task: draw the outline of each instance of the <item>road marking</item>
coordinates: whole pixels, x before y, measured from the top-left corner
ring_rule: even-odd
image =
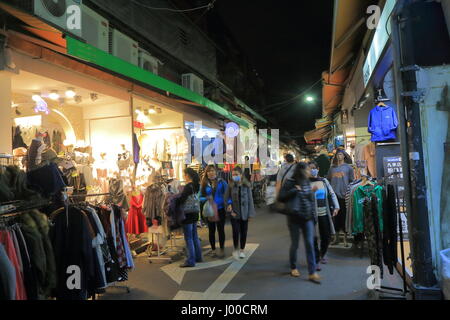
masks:
[[[164,272],[172,279],[180,285],[182,282],[186,272],[218,267],[223,265],[230,264],[234,260],[232,256],[224,260],[218,260],[205,263],[197,263],[195,267],[191,268],[180,268],[180,265],[184,263],[184,261],[179,262],[167,265],[160,269]]]
[[[259,246],[259,244],[248,244],[245,251],[246,255],[245,259],[234,260],[231,264],[214,282],[205,292],[196,292],[180,290],[176,295],[173,300],[238,300],[242,298],[246,293],[232,294],[227,294],[221,293],[228,285],[232,280],[238,273],[253,254]],[[187,271],[195,270],[197,268],[191,268]]]

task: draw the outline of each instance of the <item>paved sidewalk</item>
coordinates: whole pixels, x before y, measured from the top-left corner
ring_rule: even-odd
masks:
[[[194,270],[185,269],[181,270],[178,266],[182,261],[171,264],[161,264],[149,263],[146,256],[140,256],[135,261],[136,267],[129,275],[129,280],[126,284],[132,291],[128,293],[121,289],[111,288],[98,299],[134,299],[138,300],[167,299],[246,299],[253,300],[276,299],[286,300],[309,299],[374,299],[374,294],[366,288],[367,277],[366,270],[370,263],[367,257],[362,258],[351,249],[337,246],[330,248],[328,255],[328,264],[323,265],[320,273],[323,278],[322,284],[318,285],[307,281],[307,270],[303,240],[301,240],[299,258],[299,269],[302,274],[301,278],[292,278],[289,274],[288,251],[290,242],[285,217],[277,214],[271,214],[264,208],[260,208],[257,217],[250,221],[247,254],[247,258],[239,261],[232,259],[231,225],[227,222],[226,231],[227,241],[226,258],[222,260],[208,258]],[[383,281],[383,285],[400,287],[399,277],[387,275]],[[202,228],[199,233],[206,253],[208,245],[207,228]]]

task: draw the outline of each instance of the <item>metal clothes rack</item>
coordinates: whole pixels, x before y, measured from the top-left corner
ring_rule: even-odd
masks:
[[[34,201],[14,200],[16,201],[12,201],[0,203],[0,209],[3,207],[10,206],[9,210],[0,210],[0,217],[5,216],[17,214],[28,211],[32,210],[39,209],[46,207],[52,204],[54,202],[47,200],[38,201]]]
[[[404,244],[403,229],[403,222],[402,222],[400,206],[401,206],[399,194],[399,187],[398,182],[393,183],[395,192],[396,210],[397,214],[400,244],[402,270],[402,274],[395,268],[399,274],[402,279],[403,283],[403,288],[397,288],[385,286],[381,286],[381,289],[377,289],[378,292],[393,295],[400,295],[396,297],[381,295],[379,299],[386,299],[407,300],[406,296],[409,291],[408,290],[407,282],[406,277],[406,268],[405,261],[406,263],[405,254]],[[401,174],[401,172],[395,171],[384,178],[384,182],[387,186],[388,178],[393,176],[397,176]],[[391,290],[395,292],[385,291],[387,290]]]
[[[101,193],[97,194],[90,194],[82,195],[84,194],[74,195],[67,195],[67,200],[72,200],[76,198],[96,197],[105,196],[111,196],[111,194],[109,193]],[[108,288],[112,288],[123,289],[128,293],[132,292],[128,286],[117,285],[113,285],[111,286],[106,287]],[[94,293],[92,300],[96,300],[96,297],[97,293]],[[74,204],[73,200],[70,204]],[[65,204],[68,205],[69,203]]]

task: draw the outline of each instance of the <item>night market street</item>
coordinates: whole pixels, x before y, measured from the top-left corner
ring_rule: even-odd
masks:
[[[248,243],[260,245],[255,251],[235,277],[229,281],[222,293],[227,294],[243,294],[242,300],[328,300],[362,300],[373,299],[378,296],[373,291],[369,291],[366,284],[368,277],[366,271],[369,261],[367,257],[360,258],[359,251],[355,252],[350,248],[344,248],[343,244],[331,247],[328,256],[328,264],[322,266],[321,276],[325,279],[320,286],[306,280],[307,270],[303,240],[301,240],[299,256],[300,271],[303,275],[299,278],[292,278],[289,273],[288,254],[289,236],[285,217],[278,214],[271,214],[266,208],[262,208],[257,211],[257,216],[250,222]],[[187,271],[180,285],[161,269],[171,265],[163,264],[149,263],[145,253],[136,259],[136,270],[130,273],[128,282],[122,284],[130,287],[131,293],[126,293],[123,289],[109,288],[106,295],[101,295],[98,299],[131,300],[152,300],[157,299],[170,300],[175,298],[179,291],[204,292],[220,277],[232,272],[228,267],[234,261],[231,257],[232,250],[231,227],[228,223],[226,227],[226,250],[228,262],[226,265],[193,271]],[[382,282],[382,286],[401,287],[401,279],[396,275],[391,276],[387,272]],[[207,228],[203,228],[199,235],[205,248],[204,253],[208,252],[207,235]],[[218,295],[204,296],[202,300],[216,299]],[[183,299],[189,300],[193,296],[185,295]],[[183,260],[173,263],[177,267]],[[215,261],[209,258],[206,263]]]

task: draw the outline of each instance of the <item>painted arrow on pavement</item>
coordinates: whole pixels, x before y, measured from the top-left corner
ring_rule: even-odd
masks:
[[[176,263],[170,264],[163,267],[160,269],[164,272],[172,279],[180,285],[182,282],[186,273],[186,272],[218,267],[224,265],[229,264],[234,261],[234,257],[230,257],[224,260],[218,260],[205,263],[197,263],[196,267],[190,268],[180,268],[180,265],[184,263],[183,261]]]
[[[246,294],[225,294],[221,292],[228,286],[231,281],[238,273],[256,250],[259,246],[259,244],[248,244],[245,251],[246,255],[245,259],[234,260],[232,257],[231,264],[214,282],[205,292],[193,292],[180,290],[173,299],[175,300],[239,300]],[[199,266],[200,267],[191,268],[186,271],[192,271],[207,268]],[[219,264],[215,266],[223,265],[230,262],[228,259]],[[216,262],[220,263],[220,261]]]

